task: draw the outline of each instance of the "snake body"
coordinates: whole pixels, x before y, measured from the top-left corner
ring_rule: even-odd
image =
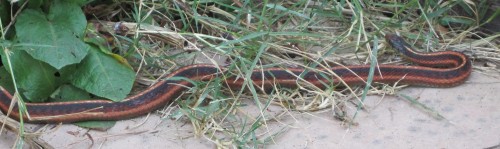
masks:
[[[179,97],[184,91],[193,86],[192,81],[208,81],[220,76],[221,73],[226,71],[225,68],[207,64],[196,64],[183,67],[169,74],[161,81],[143,91],[120,102],[114,102],[107,100],[86,100],[66,102],[38,103],[26,103],[26,108],[31,118],[29,118],[24,114],[23,119],[28,122],[37,123],[67,123],[80,121],[97,120],[119,120],[131,118],[143,115],[161,107]],[[385,36],[387,42],[409,60],[419,65],[417,66],[387,65],[379,65],[376,70],[373,79],[374,82],[388,83],[394,83],[424,86],[439,87],[450,87],[458,85],[464,82],[470,74],[472,69],[471,62],[466,55],[459,52],[449,51],[426,53],[417,52],[407,43],[400,36],[389,34]],[[342,84],[340,78],[347,85],[364,85],[367,78],[370,67],[369,65],[355,65],[353,66],[339,66],[314,70],[309,70],[297,68],[276,68],[256,69],[251,72],[251,81],[255,86],[270,89],[277,85],[281,87],[293,88],[298,87],[297,81],[302,74],[302,79],[313,85],[323,89],[330,85]],[[7,114],[12,100],[12,95],[7,91],[2,88],[0,94],[0,108],[3,113]],[[227,77],[223,81],[228,87],[236,89],[241,88],[244,84],[245,79],[237,77]],[[19,120],[20,116],[18,110],[17,104],[15,104],[8,116]],[[168,79],[181,77],[186,79]]]

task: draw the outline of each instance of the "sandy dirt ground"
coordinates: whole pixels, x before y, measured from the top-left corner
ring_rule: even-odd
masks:
[[[360,125],[348,127],[333,117],[331,111],[305,113],[293,112],[289,115],[279,118],[279,121],[269,122],[262,134],[266,131],[272,132],[285,131],[273,139],[269,145],[263,147],[268,148],[387,148],[439,148],[458,149],[499,147],[500,141],[500,79],[475,72],[465,84],[451,88],[436,88],[408,87],[398,93],[407,95],[434,109],[446,119],[437,120],[424,110],[417,108],[408,101],[395,96],[369,96],[366,101],[367,110],[359,112],[355,120]],[[215,148],[214,143],[205,138],[194,134],[192,124],[185,120],[174,121],[160,119],[158,114],[151,114],[148,118],[142,117],[118,122],[115,126],[105,132],[85,129],[72,125],[29,125],[27,129],[39,129],[43,127],[48,130],[42,134],[41,138],[56,148],[167,148],[171,147],[180,148]],[[0,137],[0,148],[11,148],[14,142],[15,135],[4,131]],[[280,109],[275,109],[277,113]]]

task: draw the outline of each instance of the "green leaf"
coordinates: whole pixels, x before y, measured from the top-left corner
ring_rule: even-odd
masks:
[[[86,29],[87,23],[85,16],[83,12],[79,6],[73,3],[62,0],[63,1],[57,1],[57,0],[52,3],[49,13],[47,17],[50,21],[54,21],[55,22],[50,22],[60,26],[56,27],[69,28],[69,32],[70,30],[74,36],[83,37],[85,29]]]
[[[28,8],[38,8],[43,4],[43,0],[29,0],[28,4]]]
[[[6,68],[2,66],[1,68],[0,66],[0,86],[2,87],[11,93],[15,92],[14,91],[14,88],[11,76],[9,72],[5,69]]]
[[[8,24],[10,21],[10,4],[5,0],[0,0],[0,20],[1,20],[0,24],[4,26]],[[0,35],[2,34],[1,32]]]
[[[72,0],[72,2],[73,2],[79,6],[83,6],[95,0]]]
[[[81,127],[94,129],[101,130],[103,131],[108,129],[112,127],[116,124],[116,121],[83,121],[85,122],[81,122],[73,123],[76,125]]]
[[[17,85],[20,93],[26,97],[30,101],[37,102],[41,102],[45,100],[53,93],[57,86],[56,79],[54,74],[58,71],[46,63],[34,59],[28,54],[23,50],[16,49],[12,49],[9,55],[14,73]],[[10,72],[10,68],[8,64],[7,58],[4,53],[2,56],[2,61],[5,67],[6,65],[6,70]]]
[[[91,98],[88,92],[68,84],[64,84],[66,85],[61,85],[56,92],[56,94],[52,97],[53,99],[49,102],[58,102],[69,101],[84,100],[89,99]]]
[[[107,39],[99,33],[98,32],[96,28],[90,23],[87,27],[86,37],[84,39],[85,42],[92,46],[96,46],[102,52],[110,56],[111,56],[117,60],[121,63],[128,66],[132,69],[134,68],[127,62],[127,60],[120,55],[112,53],[111,50],[115,46],[109,44]]]
[[[60,76],[58,81],[62,84],[67,84],[71,82],[72,76],[76,70],[78,65],[80,64],[71,64],[73,65],[68,65],[58,70]]]
[[[95,47],[91,47],[88,55],[77,68],[71,78],[71,84],[88,92],[96,95],[110,99],[114,101],[120,101],[125,98],[130,91],[132,87],[135,77],[134,71],[127,66],[122,64],[112,57],[105,54]]]
[[[81,9],[75,4],[66,2],[54,1],[51,6],[48,14],[43,13],[40,9],[27,9],[20,13],[17,19],[15,26],[18,39],[26,48],[28,53],[36,59],[43,61],[58,69],[70,64],[79,63],[88,53],[89,46],[82,41],[79,37],[83,37],[85,28],[87,23],[84,15]]]

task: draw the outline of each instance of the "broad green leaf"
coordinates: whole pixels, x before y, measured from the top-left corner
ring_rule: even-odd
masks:
[[[42,6],[43,2],[43,0],[29,0],[28,4],[28,8],[40,8],[38,7]],[[20,4],[24,3],[24,2],[23,0]]]
[[[132,87],[135,77],[134,71],[127,66],[122,64],[112,57],[105,54],[95,47],[91,46],[88,56],[78,65],[71,78],[71,84],[88,92],[98,96],[103,97],[110,99],[114,101],[120,101],[125,98],[130,91]]]
[[[0,39],[0,50],[3,50],[1,51],[0,51],[0,55],[3,55],[4,54],[4,50],[7,48],[8,49],[12,47],[13,45],[13,43],[11,41],[7,40]]]
[[[80,64],[71,64],[73,65],[68,65],[62,68],[58,71],[60,75],[60,77],[58,81],[62,84],[70,84],[74,73],[78,68]]]
[[[129,64],[127,60],[120,55],[112,53],[110,49],[116,48],[113,46],[115,45],[110,45],[107,40],[106,37],[99,33],[92,23],[89,23],[89,25],[87,25],[87,29],[86,36],[84,39],[84,41],[90,45],[97,46],[99,50],[104,53],[111,56],[117,60],[121,63],[128,66],[132,69],[134,68]]]
[[[47,14],[38,9],[27,9],[22,11],[19,15],[15,24],[17,36],[19,40],[26,48],[28,53],[36,59],[43,61],[58,69],[70,64],[78,63],[87,55],[89,46],[80,39],[83,35],[86,25],[86,19],[81,9],[75,4],[67,2],[54,1],[51,5],[49,13]]]
[[[8,24],[10,21],[10,14],[9,16],[10,10],[10,4],[5,0],[0,0],[0,22],[1,20],[0,24],[4,26]],[[2,34],[1,32],[0,35]]]
[[[45,100],[53,93],[57,86],[56,80],[54,74],[58,71],[46,63],[40,61],[33,58],[23,50],[12,49],[10,53],[8,54],[10,58],[16,81],[18,87],[18,91],[23,95],[30,101],[37,102],[41,102]],[[10,71],[5,53],[2,57],[2,61],[7,71],[11,72]]]
[[[87,22],[85,16],[83,12],[79,6],[73,3],[62,0],[61,1],[55,0],[52,4],[49,13],[47,16],[50,22],[59,25],[55,27],[68,28],[72,33],[72,34],[78,37],[83,37],[87,24]]]
[[[108,42],[110,41],[107,36],[100,33],[96,27],[101,25],[99,23],[91,22],[87,24],[86,33],[85,31],[86,36],[84,37],[84,41],[89,44],[92,45],[98,46],[100,50],[111,49],[115,48],[115,45]],[[109,52],[111,51],[102,51],[106,53]],[[113,40],[115,39],[110,39]]]
[[[73,2],[80,6],[83,6],[95,0],[74,0]]]
[[[14,88],[11,76],[9,72],[5,69],[6,68],[2,66],[1,68],[0,66],[0,86],[2,87],[11,93],[15,92],[14,91]]]
[[[64,84],[66,85],[61,85],[58,89],[50,102],[72,101],[79,100],[84,100],[89,99],[91,98],[88,92],[85,91],[81,89],[75,87],[69,84]]]

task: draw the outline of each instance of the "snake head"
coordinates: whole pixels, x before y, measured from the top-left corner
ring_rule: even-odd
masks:
[[[397,50],[401,53],[403,53],[407,52],[407,51],[406,47],[410,47],[409,44],[404,41],[404,39],[399,36],[395,34],[386,34],[385,37],[386,41],[395,49]]]

